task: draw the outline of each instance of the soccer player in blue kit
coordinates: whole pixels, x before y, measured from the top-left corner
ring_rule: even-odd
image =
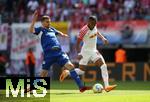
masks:
[[[51,20],[49,16],[42,16],[41,21],[42,26],[40,27],[35,28],[34,25],[35,24],[38,17],[38,11],[35,11],[33,15],[33,19],[29,29],[30,33],[32,33],[39,36],[41,40],[41,43],[44,54],[44,60],[42,66],[42,70],[40,74],[41,77],[46,77],[48,75],[48,71],[50,68],[52,64],[56,63],[63,67],[63,66],[67,68],[70,72],[71,77],[74,79],[79,88],[80,92],[85,92],[83,91],[89,90],[92,88],[90,87],[84,86],[82,81],[81,81],[79,76],[77,74],[74,69],[74,66],[70,61],[68,57],[62,50],[59,42],[56,36],[59,35],[63,37],[67,37],[67,35],[57,30],[50,25]]]

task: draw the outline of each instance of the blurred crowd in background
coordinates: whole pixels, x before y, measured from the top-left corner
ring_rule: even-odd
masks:
[[[32,15],[35,10],[38,9],[39,13],[39,15],[43,15],[45,14],[49,15],[52,19],[52,21],[73,21],[73,23],[77,23],[78,22],[87,20],[88,15],[96,15],[99,21],[119,20],[132,20],[143,19],[150,20],[150,0],[0,0],[0,12],[1,22],[9,22],[7,21],[14,22],[30,22],[32,19]]]
[[[27,51],[31,47],[36,54],[34,54],[40,56],[39,52],[39,46],[35,46],[37,42],[35,39],[29,36],[28,27],[32,19],[33,12],[38,9],[39,17],[38,21],[42,15],[46,15],[50,16],[52,21],[60,23],[66,23],[70,26],[60,28],[67,30],[69,35],[70,35],[70,39],[61,39],[62,41],[63,47],[69,55],[70,59],[76,61],[77,52],[75,50],[77,35],[81,26],[85,23],[90,15],[94,15],[97,17],[98,21],[97,27],[104,35],[110,42],[110,46],[102,46],[102,42],[98,42],[98,49],[102,54],[106,60],[106,62],[114,62],[118,63],[117,58],[124,58],[122,63],[129,62],[150,62],[150,0],[0,0],[0,75],[7,73],[8,74],[15,74],[26,73],[27,65],[28,65],[25,60]],[[42,61],[42,57],[36,57],[35,61],[36,63],[35,65],[36,71],[41,68]],[[122,44],[122,48],[119,48],[120,44]],[[121,54],[124,57],[120,57]],[[31,41],[32,42],[26,42]]]

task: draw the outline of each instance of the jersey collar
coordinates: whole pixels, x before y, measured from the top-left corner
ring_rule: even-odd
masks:
[[[52,32],[53,30],[51,27],[47,28],[42,27],[44,28],[44,29]]]

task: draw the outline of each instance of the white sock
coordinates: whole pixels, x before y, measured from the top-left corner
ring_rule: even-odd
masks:
[[[104,64],[100,67],[101,69],[102,79],[103,79],[105,87],[109,86],[109,81],[107,80],[109,80],[108,77],[109,77],[108,74],[107,68],[106,64]]]
[[[80,75],[82,75],[86,72],[78,68],[76,68],[74,69],[77,74]],[[70,71],[68,70],[65,71],[70,75]]]
[[[75,70],[78,75],[82,75],[86,72],[78,68],[73,69]]]

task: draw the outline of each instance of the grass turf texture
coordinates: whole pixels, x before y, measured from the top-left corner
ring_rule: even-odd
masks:
[[[27,96],[28,95],[24,94],[25,97],[21,97],[21,95],[20,91],[17,97],[13,97],[11,91],[10,93],[10,97],[6,97],[6,91],[4,90],[0,90],[0,102],[50,102],[50,93],[49,89],[46,95],[46,96],[41,98],[41,97],[38,98],[33,96],[32,92],[31,95],[31,97],[27,97]]]
[[[26,97],[26,94],[24,98],[20,97],[20,93],[17,98],[15,98],[10,95],[10,97],[6,99],[5,90],[0,90],[0,102],[150,102],[150,82],[116,82],[117,86],[118,85],[116,89],[111,92],[107,93],[104,90],[103,93],[95,94],[91,91],[91,90],[84,93],[80,93],[77,89],[76,85],[75,84],[72,80],[70,81],[66,81],[65,79],[65,81],[61,83],[57,81],[52,81],[51,85],[51,89],[50,92],[48,92],[47,96],[43,98],[35,98],[31,93],[31,97],[29,98]],[[94,82],[90,83],[86,83],[86,85],[92,85],[92,86],[97,82]]]
[[[91,90],[84,93],[80,93],[77,89],[77,88],[73,81],[65,81],[62,83],[61,83],[57,81],[53,81],[51,85],[50,96],[50,102],[150,102],[150,82],[116,82],[117,86],[118,85],[116,89],[108,93],[104,91],[102,92],[104,93],[94,94]],[[86,83],[86,85],[94,85],[96,82],[92,83]]]

